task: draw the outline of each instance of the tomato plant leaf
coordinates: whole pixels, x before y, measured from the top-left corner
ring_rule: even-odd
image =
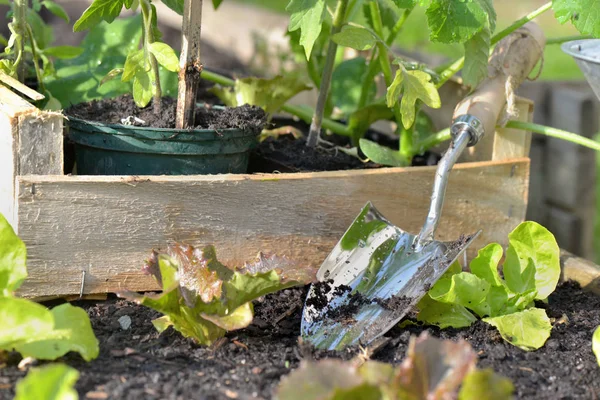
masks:
[[[365,58],[361,57],[356,57],[351,59],[345,60],[337,65],[333,72],[331,83],[330,95],[333,104],[341,110],[345,114],[349,114],[358,109],[359,104],[362,91],[362,85],[357,85],[357,80],[363,82],[367,74],[368,68]],[[374,80],[368,88],[368,92],[366,97],[368,101],[374,98],[376,93],[376,85]]]
[[[310,59],[311,53],[315,42],[319,36],[325,14],[326,4],[325,0],[291,0],[286,9],[291,15],[288,30],[291,31],[300,30],[300,35],[299,44],[304,46],[306,58]]]
[[[538,349],[543,346],[550,335],[552,327],[544,309],[532,308],[526,310],[506,315],[496,317],[484,318],[483,321],[497,328],[504,340],[524,350],[529,351]]]
[[[478,369],[473,370],[467,375],[462,383],[457,400],[478,400],[482,399],[497,400],[509,400],[513,399],[514,386],[510,380],[497,374],[491,368],[487,368],[482,370]]]
[[[56,3],[52,1],[48,0],[43,0],[40,4],[46,8],[49,11],[56,16],[62,19],[69,24],[70,20],[70,19],[68,14],[63,7]]]
[[[504,266],[504,274],[507,285],[513,292],[520,293],[533,288],[537,290],[537,299],[545,299],[554,291],[560,277],[560,251],[557,243],[552,233],[538,223],[532,221],[528,221],[521,224],[509,234],[509,245]]]
[[[61,363],[51,364],[38,368],[32,368],[25,377],[17,382],[15,389],[16,394],[14,400],[78,400],[78,394],[74,387],[75,383],[79,378],[79,372],[73,368]]]
[[[150,52],[154,55],[158,63],[170,71],[175,72],[179,72],[179,60],[175,52],[168,44],[160,42],[152,42],[149,47]]]
[[[437,108],[441,107],[441,102],[438,91],[435,86],[431,81],[431,77],[428,73],[418,70],[407,71],[401,67],[397,72],[394,80],[388,89],[387,96],[387,100],[388,106],[392,106],[397,102],[399,90],[398,86],[402,85],[401,113],[403,126],[408,129],[414,124],[416,115],[416,104],[417,100],[421,100],[427,105],[432,108]],[[398,79],[401,74],[402,78]]]
[[[331,39],[339,45],[352,48],[360,51],[369,50],[376,44],[377,40],[367,29],[360,27],[349,25],[347,25],[339,32],[333,35]]]
[[[87,8],[79,19],[75,23],[73,29],[76,32],[85,30],[93,27],[102,21],[105,21],[109,23],[113,22],[119,15],[124,5],[124,0],[94,0],[92,4]]]
[[[25,245],[15,233],[12,227],[3,215],[0,213],[0,297],[9,296],[20,287],[22,283],[27,277],[26,260],[27,254]]]
[[[119,75],[123,73],[123,68],[116,68],[112,70],[100,81],[99,87],[100,86],[101,86],[107,82],[108,82],[119,76]]]
[[[80,55],[83,51],[83,49],[79,47],[70,46],[61,46],[51,47],[45,48],[42,52],[46,55],[62,59],[68,59],[76,57]]]
[[[405,165],[404,161],[397,150],[392,149],[367,139],[361,138],[359,141],[359,145],[361,150],[372,162],[388,166],[394,166],[396,167]]]
[[[225,334],[229,330],[241,329],[249,325],[253,317],[251,301],[263,295],[296,285],[309,283],[315,279],[316,270],[301,267],[296,263],[282,257],[259,255],[256,261],[235,269],[228,268],[217,260],[214,247],[208,246],[201,249],[181,244],[173,244],[168,246],[166,253],[160,254],[154,251],[142,269],[155,278],[163,290],[162,294],[154,296],[150,295],[143,296],[136,293],[124,292],[122,296],[159,311],[166,315],[152,322],[159,333],[171,326],[185,336],[190,337],[202,344],[208,345]]]
[[[349,115],[348,120],[348,127],[352,133],[353,143],[358,143],[359,139],[363,137],[371,125],[377,121],[393,118],[393,111],[384,104],[375,103],[356,110]]]
[[[132,93],[135,103],[138,107],[143,108],[147,106],[150,102],[155,92],[155,85],[152,84],[153,80],[153,74],[149,71],[138,70],[135,75],[133,82],[133,89]]]
[[[569,21],[577,28],[582,35],[592,35],[597,38],[600,37],[600,12],[599,5],[597,0],[553,0],[552,4],[557,20],[563,24]]]
[[[163,4],[164,4],[179,15],[183,15],[184,1],[185,0],[161,0]]]
[[[144,50],[143,49],[139,49],[130,52],[127,56],[124,66],[121,81],[125,82],[129,81],[135,77],[139,70],[147,70],[148,63],[146,62]]]
[[[450,43],[463,43],[469,40],[485,26],[489,24],[490,31],[494,32],[495,26],[496,15],[493,7],[492,0],[470,0],[466,1],[446,0],[433,0],[426,11],[428,23],[430,30],[430,39],[435,42]]]
[[[212,0],[213,7],[216,11],[217,10],[223,1],[224,0]]]
[[[464,45],[465,49],[465,59],[462,76],[463,76],[464,83],[472,88],[476,88],[484,79],[488,77],[488,62],[491,39],[491,33],[489,27],[485,26],[480,32],[476,33],[473,37],[466,41]]]

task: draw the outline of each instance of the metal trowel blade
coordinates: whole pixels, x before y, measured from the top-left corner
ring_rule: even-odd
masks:
[[[451,242],[433,241],[417,252],[412,248],[417,236],[406,232],[389,222],[369,202],[354,221],[322,265],[317,274],[318,282],[311,286],[304,307],[301,331],[303,339],[318,348],[332,350],[340,350],[348,346],[359,345],[365,346],[394,326],[412,309],[449,267],[473,241],[479,233]]]

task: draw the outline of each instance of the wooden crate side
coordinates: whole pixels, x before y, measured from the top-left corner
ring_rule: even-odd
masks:
[[[5,87],[0,84],[0,211],[9,221],[14,229],[18,230],[17,216],[16,183],[16,177],[24,175],[61,175],[63,170],[63,117],[61,113],[41,111]]]
[[[220,260],[229,265],[238,265],[253,258],[258,251],[276,252],[312,265],[319,265],[369,199],[393,223],[411,232],[418,232],[426,216],[435,167],[418,167],[375,170],[288,174],[168,177],[19,177],[19,233],[28,247],[29,277],[19,294],[29,297],[80,293],[82,270],[86,271],[85,293],[111,292],[126,289],[142,291],[156,289],[155,282],[141,274],[140,267],[152,248],[162,248],[171,241],[182,241],[191,244],[215,244]],[[529,159],[516,159],[511,161],[461,164],[452,172],[438,238],[449,241],[482,228],[483,232],[475,247],[494,241],[505,243],[507,234],[525,217],[529,171]]]

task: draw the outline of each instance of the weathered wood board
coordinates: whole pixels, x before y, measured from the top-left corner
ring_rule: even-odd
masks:
[[[151,249],[163,247],[171,241],[182,241],[191,244],[215,244],[219,258],[228,265],[238,265],[255,257],[258,251],[275,252],[318,267],[369,199],[391,221],[406,230],[418,233],[428,209],[435,167],[414,167],[371,170],[286,174],[154,177],[46,176],[23,176],[18,178],[18,233],[28,247],[28,277],[19,294],[30,297],[75,294],[80,292],[82,270],[86,271],[84,293],[98,293],[126,289],[139,291],[156,289],[155,283],[139,271]],[[495,240],[505,245],[507,234],[525,217],[529,174],[529,158],[501,161],[458,164],[451,174],[442,219],[437,236],[440,240],[450,240],[486,227],[494,227],[483,232],[471,250]]]

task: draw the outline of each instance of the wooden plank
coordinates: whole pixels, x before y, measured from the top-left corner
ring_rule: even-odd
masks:
[[[9,221],[14,228],[18,229],[16,221],[16,195],[15,178],[20,175],[39,174],[62,174],[63,168],[63,136],[62,129],[63,117],[61,113],[42,111],[27,102],[4,86],[0,84],[0,207],[0,211]]]
[[[493,136],[494,138],[493,150],[491,158],[492,161],[509,159],[523,157],[528,157],[530,150],[532,138],[531,132],[515,129],[511,129],[499,127]],[[515,104],[518,111],[518,120],[532,122],[533,118],[533,109],[534,107],[533,102],[523,99]]]
[[[164,247],[169,241],[181,241],[191,244],[214,244],[222,261],[229,265],[238,265],[253,258],[258,251],[275,252],[311,265],[319,265],[369,199],[391,221],[406,230],[417,234],[426,216],[435,167],[415,167],[372,170],[287,174],[153,177],[33,176],[19,178],[19,233],[28,247],[29,277],[19,294],[29,296],[79,294],[82,270],[86,271],[85,293],[109,292],[123,289],[138,290],[156,290],[155,282],[141,274],[140,267],[152,248]],[[507,235],[525,216],[529,170],[529,158],[505,161],[459,164],[451,174],[438,239],[451,240],[479,229],[485,229],[475,246],[480,246],[495,240],[505,244]]]

